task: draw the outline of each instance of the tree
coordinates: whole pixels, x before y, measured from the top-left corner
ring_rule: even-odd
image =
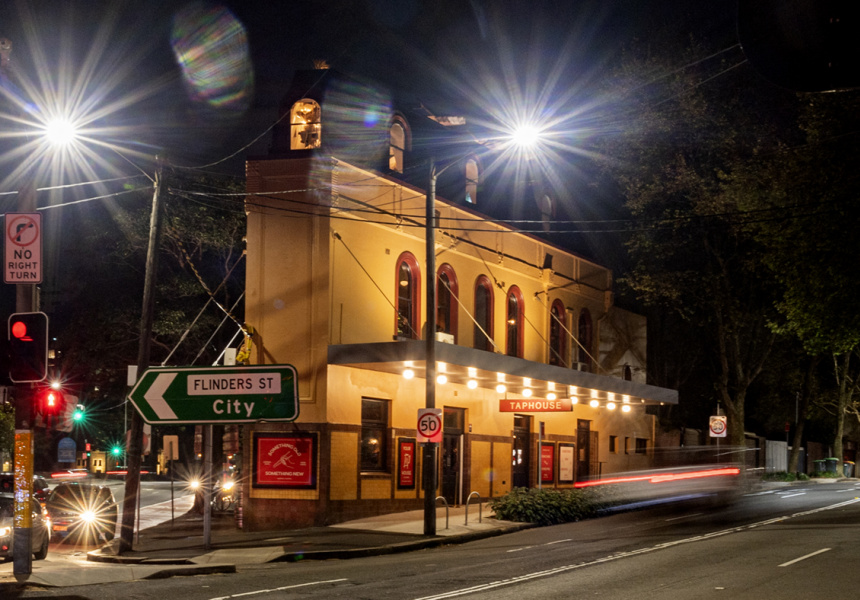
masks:
[[[841,461],[845,414],[860,415],[860,405],[856,397],[860,367],[860,315],[856,308],[860,290],[860,280],[857,276],[857,263],[860,258],[860,240],[856,233],[856,223],[860,221],[860,175],[856,167],[860,154],[856,138],[860,121],[860,94],[852,92],[821,95],[801,95],[802,109],[799,122],[805,137],[803,144],[759,159],[738,174],[736,185],[760,207],[767,208],[774,217],[752,224],[765,252],[762,256],[783,288],[777,306],[784,320],[781,330],[796,336],[810,356],[830,356],[837,393],[830,408],[836,417],[832,454]]]
[[[772,89],[762,90],[749,68],[728,69],[699,59],[705,54],[693,43],[682,56],[690,67],[679,69],[675,49],[663,48],[664,56],[644,51],[632,54],[620,68],[611,88],[616,131],[599,146],[607,171],[614,176],[624,194],[635,224],[627,245],[635,265],[623,280],[646,304],[677,313],[701,335],[714,384],[715,398],[727,411],[731,444],[744,445],[745,404],[752,385],[763,371],[777,334],[768,326],[779,318],[774,308],[776,288],[772,272],[760,261],[761,244],[745,225],[747,206],[730,176],[751,158],[780,146],[780,112],[773,111],[773,105],[790,106],[791,96]]]
[[[55,288],[44,293],[52,319],[52,336],[56,337],[57,363],[66,385],[86,400],[90,424],[102,445],[122,440],[128,365],[136,364],[151,194],[148,189],[109,206],[79,205],[61,208],[64,228],[75,233],[74,239],[62,239],[62,243],[75,246],[61,249],[61,275]],[[241,192],[244,188],[230,180],[168,173],[162,198],[166,206],[158,274],[152,344],[152,364],[213,364],[243,321],[242,305],[235,306],[244,289],[243,235],[245,223]]]

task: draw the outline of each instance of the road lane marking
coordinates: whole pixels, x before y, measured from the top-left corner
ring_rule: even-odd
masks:
[[[525,546],[527,547],[522,547],[508,550],[506,551],[507,553],[518,552],[526,550],[535,547],[533,546]]]
[[[693,537],[664,543],[653,546],[611,555],[587,562],[553,568],[548,570],[529,573],[519,576],[446,592],[430,596],[421,597],[415,600],[441,600],[486,591],[527,581],[552,576],[590,566],[597,565],[689,543],[707,540],[780,522],[793,518],[809,515],[850,505],[860,501],[860,499],[854,499],[835,504],[788,515],[733,528],[709,533]],[[518,551],[526,548],[522,548],[512,551]]]
[[[779,496],[783,499],[785,499],[806,494],[806,492],[801,492],[797,493],[784,495]]]
[[[702,515],[704,513],[694,513],[696,514],[688,515],[684,515],[667,519],[664,520],[667,522],[669,522],[682,519],[695,517],[698,516]]]
[[[796,563],[831,550],[831,548],[824,548],[817,551],[795,559],[782,564],[778,565],[778,567],[786,567]]]
[[[552,545],[556,544],[569,542],[573,541],[572,539],[568,538],[569,539],[565,539],[554,541],[549,542],[544,544],[545,545]]]
[[[228,600],[232,598],[237,598],[260,594],[269,593],[304,587],[316,585],[348,581],[344,578],[312,582],[297,584],[268,589],[264,589],[240,593],[219,597],[212,598],[211,600]]]

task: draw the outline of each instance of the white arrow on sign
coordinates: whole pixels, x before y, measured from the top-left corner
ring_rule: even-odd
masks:
[[[177,417],[175,413],[164,399],[164,394],[178,373],[160,373],[144,395],[145,398],[159,419],[170,420],[176,420]]]

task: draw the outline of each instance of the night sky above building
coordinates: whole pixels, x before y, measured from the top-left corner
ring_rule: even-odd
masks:
[[[72,107],[98,145],[138,156],[168,155],[173,163],[241,174],[245,157],[267,153],[279,103],[296,70],[324,65],[410,92],[434,111],[468,113],[470,118],[502,130],[519,120],[536,120],[552,134],[545,172],[564,185],[569,195],[591,200],[575,204],[562,199],[554,217],[573,219],[609,218],[620,204],[610,191],[601,190],[591,169],[587,143],[606,126],[600,85],[633,43],[663,43],[669,38],[684,39],[692,32],[715,52],[736,44],[734,2],[691,3],[672,0],[641,2],[587,0],[583,2],[413,0],[270,2],[246,1],[204,2],[149,1],[145,3],[80,0],[8,2],[0,10],[0,35],[13,41],[8,77],[18,87],[23,113]],[[118,165],[116,153],[98,151],[83,157],[90,167],[74,175],[82,179]],[[533,215],[535,206],[505,207],[515,219]]]

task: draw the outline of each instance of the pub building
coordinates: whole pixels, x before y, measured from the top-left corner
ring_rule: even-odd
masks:
[[[327,70],[298,72],[283,100],[268,155],[247,159],[247,228],[246,323],[253,334],[249,364],[293,364],[298,375],[299,417],[292,423],[263,422],[241,427],[243,528],[253,530],[330,524],[365,516],[419,509],[424,505],[417,427],[419,410],[425,407],[426,281],[436,278],[436,407],[443,411],[437,492],[451,505],[463,504],[473,491],[484,501],[519,487],[570,488],[575,482],[652,466],[656,419],[649,407],[677,403],[677,391],[646,384],[646,319],[614,305],[612,272],[600,264],[479,212],[490,187],[483,177],[488,151],[463,117],[438,114],[422,103],[397,97],[386,89]],[[430,156],[442,163],[434,205],[435,273],[426,272],[426,212]]]

